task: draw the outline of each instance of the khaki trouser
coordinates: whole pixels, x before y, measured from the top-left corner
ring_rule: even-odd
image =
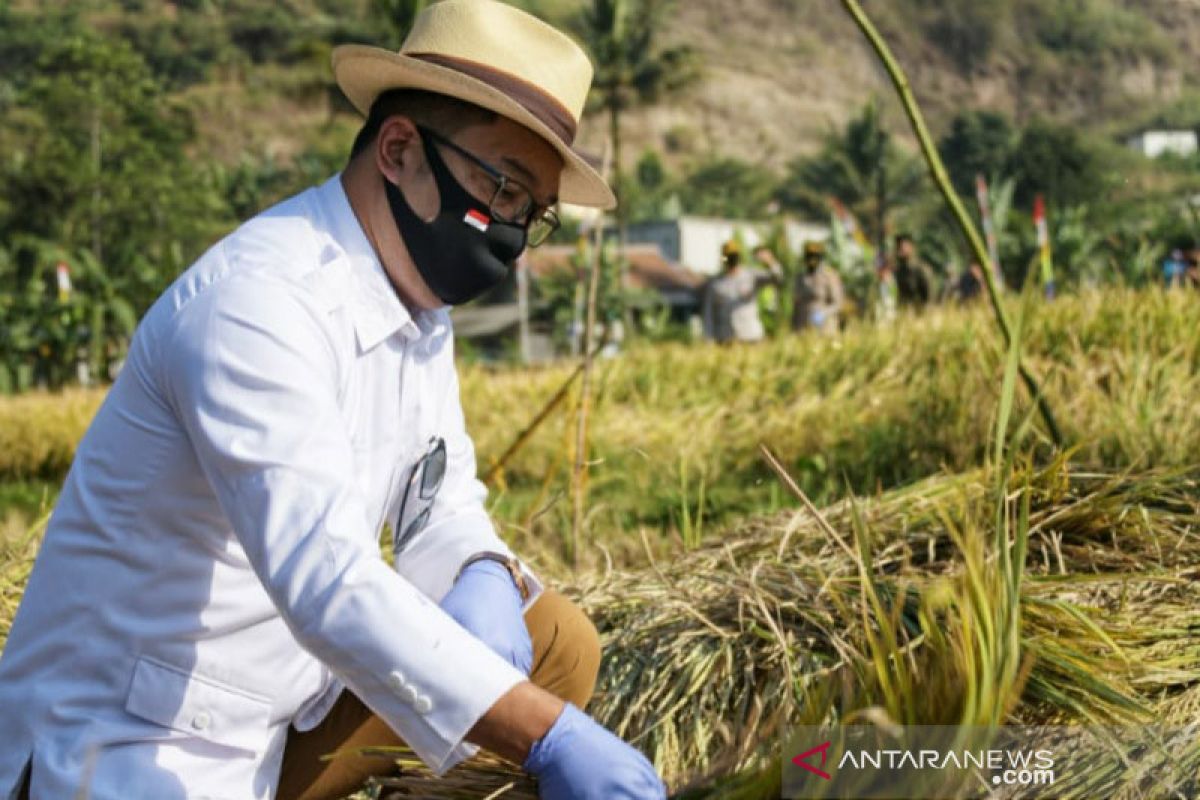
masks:
[[[323,761],[322,756],[338,751],[369,747],[404,745],[402,740],[355,696],[346,689],[320,725],[308,732],[289,731],[277,796],[277,800],[320,800],[341,798],[355,791],[371,776],[388,774],[393,768],[392,759],[349,755]],[[600,649],[597,631],[580,609],[559,593],[546,589],[524,616],[533,644],[533,666],[530,681],[583,709],[593,691],[599,668]]]

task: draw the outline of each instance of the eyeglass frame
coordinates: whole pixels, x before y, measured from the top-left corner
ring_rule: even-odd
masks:
[[[519,180],[510,177],[497,168],[441,134],[420,125],[417,130],[424,136],[428,136],[432,141],[447,147],[479,168],[492,180],[496,183],[496,188],[488,202],[489,211],[493,217],[505,223],[520,225],[525,228],[527,237],[527,246],[533,248],[542,244],[561,227],[561,221],[556,212],[550,207],[543,207],[540,213],[535,213],[539,207],[531,189]],[[509,186],[515,187],[528,197],[528,206],[519,216],[525,216],[526,220],[512,219],[496,210],[497,200],[502,192]],[[546,233],[538,238],[530,235],[535,221],[546,224]]]
[[[446,445],[443,437],[435,436],[430,439],[426,452],[413,466],[410,472],[392,530],[393,554],[399,554],[415,536],[428,523],[433,503],[444,481],[447,463]],[[424,507],[401,529],[414,485],[418,486],[417,499],[425,503]],[[434,457],[440,455],[441,459],[441,471],[427,495],[425,488],[425,474]]]

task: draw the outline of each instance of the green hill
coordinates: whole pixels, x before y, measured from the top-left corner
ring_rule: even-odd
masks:
[[[1194,89],[1200,76],[1200,18],[1189,0],[949,0],[933,3],[916,0],[867,1],[863,3],[907,69],[916,93],[937,132],[964,106],[1001,110],[1021,124],[1037,114],[1115,133],[1159,117],[1177,117],[1171,121],[1200,125],[1200,100]],[[783,163],[810,146],[822,132],[844,123],[870,93],[891,94],[885,77],[839,2],[804,0],[725,3],[712,0],[693,0],[679,5],[676,35],[701,50],[708,76],[693,99],[639,115],[637,129],[645,140],[659,138],[676,126],[696,132],[697,147],[712,147],[745,157]]]
[[[1200,125],[1200,62],[1200,18],[1190,0],[953,0],[932,4],[918,0],[864,3],[909,71],[917,93],[938,130],[964,105],[999,110],[1021,122],[1037,114],[1115,134],[1154,120]],[[329,81],[328,53],[335,42],[362,41],[394,46],[400,34],[386,21],[388,0],[185,0],[173,3],[139,0],[37,3],[18,0],[10,8],[44,16],[74,8],[89,27],[132,44],[196,116],[199,155],[232,164],[247,155],[288,160],[310,149],[344,147],[356,121]],[[776,167],[813,147],[821,134],[844,123],[872,93],[887,93],[886,81],[838,2],[827,0],[689,0],[677,4],[667,38],[696,48],[704,68],[703,80],[683,97],[629,114],[629,161],[651,144],[678,158],[716,151]],[[565,26],[584,4],[581,0],[527,0],[520,4]],[[606,128],[596,120],[584,125],[583,145],[598,149]]]

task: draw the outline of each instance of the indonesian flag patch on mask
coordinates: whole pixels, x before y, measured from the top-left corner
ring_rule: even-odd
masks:
[[[490,225],[490,218],[477,210],[471,209],[466,212],[463,221],[480,232],[487,232]]]

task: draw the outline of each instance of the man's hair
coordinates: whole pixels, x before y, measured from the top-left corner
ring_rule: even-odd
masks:
[[[351,149],[350,158],[355,158],[374,142],[385,120],[392,116],[401,115],[408,117],[419,125],[426,126],[445,136],[449,136],[470,125],[486,125],[494,122],[498,115],[494,112],[452,97],[422,90],[410,89],[394,89],[382,93],[372,105],[366,120],[357,135]]]
[[[896,245],[898,245],[904,242],[914,243],[913,237],[910,233],[906,232],[901,232],[896,235],[894,241]]]

